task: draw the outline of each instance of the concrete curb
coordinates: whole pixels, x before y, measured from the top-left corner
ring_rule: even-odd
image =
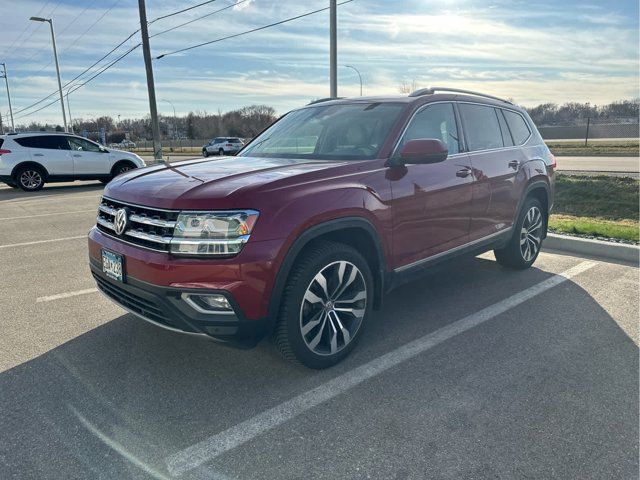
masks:
[[[620,261],[638,265],[640,257],[640,246],[616,243],[549,233],[543,244],[543,250],[552,250],[561,251],[574,254]]]

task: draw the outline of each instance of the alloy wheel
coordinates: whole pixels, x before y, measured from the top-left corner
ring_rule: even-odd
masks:
[[[313,352],[319,355],[333,355],[345,348],[355,337],[361,325],[366,312],[367,298],[367,287],[362,273],[354,264],[347,261],[337,261],[326,266],[317,273],[310,283],[304,295],[300,311],[300,326],[302,337],[307,347]]]
[[[531,261],[537,254],[540,248],[542,238],[543,218],[541,211],[537,206],[532,206],[527,212],[525,216],[521,230],[520,241],[520,249],[523,259],[527,262]]]
[[[26,170],[21,173],[20,178],[20,183],[24,188],[31,189],[36,189],[41,185],[42,181],[42,177],[40,173],[36,170]]]

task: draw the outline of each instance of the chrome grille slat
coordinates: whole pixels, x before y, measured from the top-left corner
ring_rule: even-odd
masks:
[[[102,201],[98,208],[97,223],[99,229],[108,234],[137,245],[155,250],[168,252],[173,232],[179,212],[159,209],[126,203],[103,197]],[[120,208],[127,208],[129,225],[122,237],[118,237],[115,232],[114,217]]]

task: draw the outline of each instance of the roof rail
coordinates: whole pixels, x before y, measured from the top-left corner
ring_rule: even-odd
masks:
[[[514,104],[510,101],[505,99],[490,95],[482,93],[469,90],[460,89],[447,87],[439,87],[435,86],[417,90],[411,93],[408,97],[416,97],[433,94],[438,91],[443,92],[447,92],[467,94],[478,96],[491,99],[496,100],[510,104]]]
[[[306,105],[313,105],[319,103],[325,102],[333,100],[337,100],[345,98],[346,97],[325,97],[327,98],[323,98],[311,101]]]

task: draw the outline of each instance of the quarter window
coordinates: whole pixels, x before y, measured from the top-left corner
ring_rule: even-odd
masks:
[[[526,122],[523,117],[519,114],[508,110],[503,110],[504,114],[514,140],[516,145],[520,145],[524,144],[529,137],[531,132]]]
[[[411,140],[422,139],[438,139],[447,145],[449,154],[454,154],[459,153],[459,141],[458,132],[452,103],[437,103],[428,106],[416,114],[413,118],[405,133],[400,146]]]
[[[460,104],[459,107],[463,122],[470,151],[484,150],[504,147],[502,136],[498,119],[493,107],[471,104]]]

